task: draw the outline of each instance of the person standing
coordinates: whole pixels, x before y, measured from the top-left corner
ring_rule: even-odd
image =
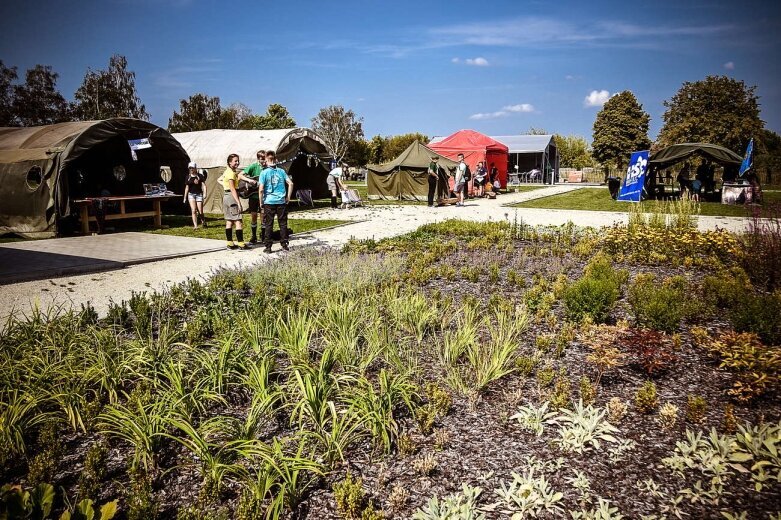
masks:
[[[256,244],[257,242],[258,213],[260,212],[260,207],[259,190],[253,191],[248,200],[248,205],[251,217],[251,233],[250,244]],[[244,172],[244,176],[250,179],[256,184],[258,184],[258,179],[262,170],[266,167],[266,151],[260,150],[256,153],[257,161],[248,167]],[[261,231],[261,243],[263,240],[263,235]],[[262,222],[262,214],[261,219]]]
[[[328,188],[331,193],[331,209],[340,209],[340,207],[337,203],[337,198],[343,190],[342,178],[347,170],[346,164],[342,164],[341,166],[333,168],[329,173],[326,180]]]
[[[237,190],[239,175],[238,168],[241,160],[237,154],[230,154],[227,159],[228,166],[222,176],[222,182],[224,190],[223,207],[224,217],[226,222],[225,231],[227,243],[227,248],[233,250],[237,249],[246,251],[247,247],[243,240],[242,217],[242,205]],[[237,243],[233,241],[233,231],[234,227],[236,231],[236,237]]]
[[[456,168],[455,186],[454,190],[458,199],[456,206],[464,206],[464,201],[466,192],[468,189],[468,182],[469,172],[468,167],[464,161],[464,155],[460,152],[457,157],[459,162]]]
[[[207,188],[203,178],[198,171],[196,162],[190,162],[188,166],[188,176],[185,182],[185,189],[183,199],[184,204],[189,202],[194,229],[198,229],[198,224],[199,218],[204,228],[207,227],[206,221],[203,209],[203,202],[207,195]]]
[[[477,166],[474,179],[476,190],[475,197],[485,197],[485,186],[487,181],[487,177],[488,173],[482,161],[480,161]]]
[[[288,251],[287,204],[292,196],[293,182],[283,169],[276,167],[274,151],[267,151],[266,156],[267,167],[261,173],[259,179],[259,187],[262,204],[264,247],[264,253],[271,253],[272,241],[272,233],[274,217],[276,215],[280,228],[280,242],[283,250]]]
[[[428,207],[434,207],[434,197],[437,190],[437,186],[439,178],[438,156],[431,156],[431,161],[428,168]]]

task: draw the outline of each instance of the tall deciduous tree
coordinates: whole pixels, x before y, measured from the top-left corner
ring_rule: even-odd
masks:
[[[755,93],[756,87],[749,87],[742,81],[723,76],[709,76],[704,80],[684,83],[675,95],[669,100],[664,102],[666,110],[663,116],[664,123],[658,139],[658,144],[662,146],[685,142],[706,142],[726,147],[742,155],[751,137],[761,139],[761,134],[764,124],[760,117],[758,99]]]
[[[632,152],[649,148],[651,143],[648,134],[650,118],[631,91],[623,91],[609,99],[597,115],[593,127],[592,155],[605,166],[605,177],[607,178],[609,167],[614,165],[620,170],[625,168]]]
[[[57,74],[53,72],[50,66],[37,65],[32,69],[27,70],[24,84],[13,86],[13,101],[12,106],[17,122],[23,126],[35,126],[52,124],[69,120],[68,104],[56,88]]]
[[[293,128],[297,126],[295,121],[289,113],[286,107],[280,104],[275,103],[268,105],[265,115],[252,115],[243,121],[241,127],[243,129],[258,129],[262,130],[283,129]]]
[[[321,109],[312,120],[312,129],[322,137],[329,151],[338,163],[343,160],[352,146],[359,140],[363,140],[362,118],[357,117],[352,110],[346,110],[342,105],[333,105]]]
[[[428,136],[417,132],[385,137],[385,144],[383,148],[383,161],[389,161],[394,159],[410,145],[415,141],[419,141],[423,144],[428,144],[429,140]]]
[[[13,84],[17,78],[17,69],[15,66],[9,68],[5,66],[2,60],[0,60],[0,127],[14,126],[16,123],[13,110],[13,103],[14,95]]]
[[[81,85],[75,93],[72,111],[75,118],[79,120],[96,120],[117,117],[127,117],[148,120],[149,116],[137,93],[135,82],[135,73],[127,69],[127,58],[120,55],[113,55],[109,60],[108,70],[88,70]]]
[[[582,136],[573,135],[563,136],[555,133],[554,138],[559,155],[560,161],[560,166],[570,168],[583,169],[581,168],[593,166],[594,161],[587,142]]]
[[[369,161],[374,164],[379,164],[383,162],[385,143],[385,139],[380,135],[374,135],[369,143]]]
[[[180,107],[179,112],[175,111],[169,120],[168,128],[169,132],[183,132],[196,131],[220,128],[222,110],[219,97],[211,97],[202,93],[198,93],[190,96],[187,100],[180,100]]]

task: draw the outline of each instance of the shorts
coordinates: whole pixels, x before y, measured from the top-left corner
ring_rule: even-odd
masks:
[[[337,183],[335,178],[331,175],[329,175],[326,180],[328,188],[328,189],[332,191],[337,190]]]
[[[465,190],[466,184],[465,182],[460,182],[455,185],[454,192],[457,194]]]
[[[190,201],[203,202],[203,194],[201,193],[189,193],[188,191],[188,200]]]
[[[260,206],[259,197],[250,197],[248,200],[248,208],[250,213],[260,213],[261,209]]]
[[[242,220],[242,215],[240,209],[238,205],[234,199],[231,193],[225,193],[223,200],[223,209],[224,217],[226,221],[235,221]]]

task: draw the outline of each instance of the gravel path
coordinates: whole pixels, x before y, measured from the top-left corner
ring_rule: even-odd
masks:
[[[463,207],[450,206],[433,208],[417,205],[377,205],[345,210],[320,209],[306,213],[306,218],[350,220],[354,223],[297,237],[290,243],[293,250],[305,247],[342,246],[351,238],[364,239],[381,239],[406,233],[414,230],[423,224],[457,218],[480,221],[522,220],[529,225],[560,225],[571,221],[580,226],[609,226],[616,222],[625,222],[628,217],[624,213],[511,208],[505,205],[580,189],[601,189],[564,184],[532,191],[502,195],[496,200],[471,200]],[[167,286],[185,281],[189,277],[208,278],[214,270],[224,267],[248,267],[278,258],[282,253],[276,252],[266,256],[260,247],[250,251],[222,251],[141,264],[117,270],[0,286],[0,320],[12,314],[29,314],[34,307],[44,310],[56,306],[78,308],[89,301],[102,316],[106,313],[110,300],[120,301],[129,299],[132,292],[161,290]],[[698,224],[701,229],[721,228],[736,231],[745,230],[749,219],[726,217],[699,217]]]

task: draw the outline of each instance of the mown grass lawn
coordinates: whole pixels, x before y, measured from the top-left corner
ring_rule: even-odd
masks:
[[[349,181],[345,183],[352,189],[356,189],[364,202],[370,205],[396,205],[400,204],[405,205],[425,205],[427,201],[393,200],[368,200],[367,186],[365,182],[361,181]],[[521,186],[515,187],[515,191],[520,192],[528,192],[537,190],[546,187],[541,185],[530,185],[528,186]]]
[[[612,200],[606,187],[598,188],[585,188],[566,193],[524,202],[513,205],[513,207],[526,208],[601,211],[624,212],[629,210],[629,204]],[[726,216],[743,217],[751,215],[751,207],[725,205],[711,202],[701,202],[700,207],[700,215],[707,216]],[[765,191],[763,195],[765,199],[765,206],[781,202],[781,191]],[[639,204],[643,207],[652,205],[654,201],[645,201]]]

